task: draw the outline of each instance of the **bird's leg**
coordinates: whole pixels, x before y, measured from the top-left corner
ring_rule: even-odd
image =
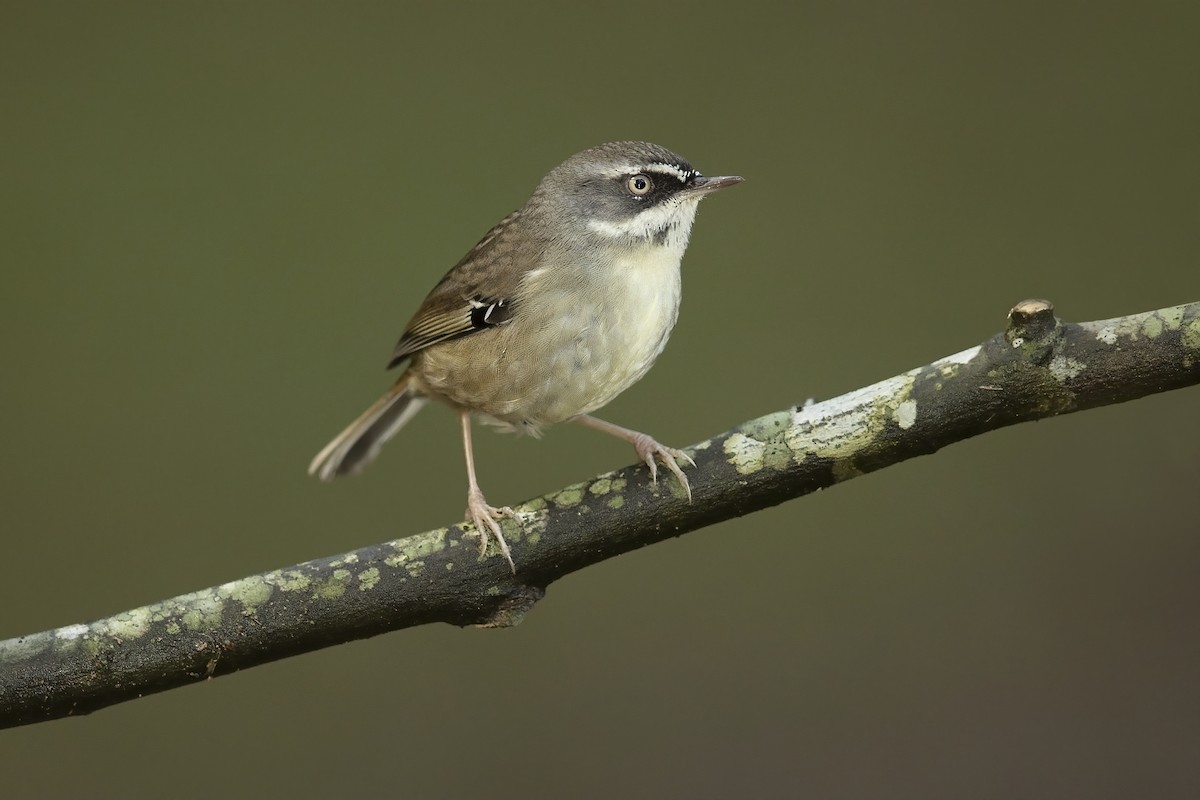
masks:
[[[496,517],[506,514],[513,515],[513,510],[509,507],[493,507],[488,504],[477,482],[474,465],[471,431],[471,417],[469,411],[463,409],[460,413],[462,428],[464,449],[469,482],[467,516],[474,524],[480,539],[480,555],[486,552],[489,533],[496,541],[511,570],[515,575],[515,566],[507,543]]]
[[[577,422],[617,437],[633,444],[638,455],[648,466],[651,472],[652,482],[657,483],[657,461],[661,461],[677,478],[684,489],[690,502],[692,498],[690,486],[688,479],[679,465],[677,459],[695,467],[693,459],[681,450],[665,446],[646,434],[624,428],[589,415],[581,415],[573,419]]]

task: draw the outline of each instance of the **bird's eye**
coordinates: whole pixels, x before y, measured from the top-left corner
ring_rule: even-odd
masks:
[[[650,178],[644,174],[635,174],[628,179],[627,184],[628,191],[636,197],[642,197],[649,193],[653,188],[653,184]]]

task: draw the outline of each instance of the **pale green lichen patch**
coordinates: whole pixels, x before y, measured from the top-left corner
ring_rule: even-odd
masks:
[[[388,544],[397,554],[385,558],[384,563],[393,567],[397,567],[405,563],[429,557],[434,554],[445,550],[448,545],[448,530],[443,528],[388,542]]]
[[[350,552],[343,555],[329,564],[334,567],[339,567],[356,564],[360,558],[356,552]]]
[[[359,587],[360,591],[367,591],[373,588],[380,580],[380,573],[378,567],[369,567],[358,574]]]
[[[1114,344],[1117,340],[1118,336],[1115,327],[1111,325],[1106,325],[1097,330],[1096,339],[1108,345]]]
[[[616,494],[607,501],[608,506],[613,509],[619,509],[623,507],[625,503],[625,499],[623,495],[619,494]]]
[[[335,569],[328,579],[316,582],[313,587],[313,599],[335,600],[344,595],[349,580],[351,576],[351,571],[344,569]]]
[[[151,612],[149,608],[144,607],[124,612],[108,619],[97,625],[103,629],[96,632],[106,634],[121,640],[137,639],[148,631],[151,623]]]
[[[52,633],[41,633],[4,641],[0,641],[0,660],[7,666],[12,666],[19,662],[36,657],[53,646],[60,652],[68,652],[75,649],[84,641],[83,634],[75,635],[65,638],[60,635],[61,628]],[[73,626],[67,628],[83,628],[85,634],[88,629],[86,625]]]
[[[913,426],[917,418],[917,401],[910,399],[904,401],[898,405],[893,413],[893,418],[901,429],[907,430]]]
[[[194,631],[204,631],[213,630],[220,626],[224,603],[214,595],[204,591],[189,595],[184,602],[184,609],[180,617],[180,622],[188,629]]]
[[[277,587],[283,592],[304,591],[311,586],[311,578],[306,574],[298,570],[289,570],[287,571],[274,571],[264,576],[267,582]]]
[[[593,481],[588,487],[588,491],[592,494],[599,496],[613,492],[621,492],[626,488],[627,482],[624,478],[615,476],[610,474]]]
[[[425,561],[421,560],[409,562],[404,565],[409,575],[413,577],[419,577],[424,572],[426,565]]]
[[[747,475],[755,473],[764,468],[764,455],[767,447],[764,443],[751,438],[739,432],[728,436],[724,444],[724,452],[730,463],[740,474]]]
[[[152,622],[160,622],[175,618],[185,610],[184,606],[172,600],[167,600],[153,606],[151,606],[152,614]]]
[[[247,578],[221,585],[218,589],[218,596],[224,599],[233,599],[241,604],[243,616],[253,616],[257,614],[257,608],[269,600],[274,588],[264,577],[252,576]]]
[[[75,624],[56,629],[53,635],[61,642],[70,642],[79,640],[90,631],[89,627],[84,624]]]
[[[171,621],[166,624],[165,628],[167,633],[171,635],[175,635],[179,633],[182,629],[180,625],[176,621]]]
[[[793,414],[789,411],[779,411],[750,421],[739,426],[738,431],[759,442],[776,441],[780,439],[792,423]]]
[[[315,583],[313,587],[313,599],[335,600],[344,595],[346,587],[344,583],[331,578],[326,580]]]
[[[728,462],[741,474],[747,475],[766,468],[782,469],[790,465],[795,455],[787,439],[794,421],[793,411],[782,411],[766,415],[743,424],[724,441],[723,449]]]
[[[519,508],[517,514],[521,528],[521,537],[526,541],[532,544],[538,543],[547,526],[548,513],[543,506],[536,510],[529,510],[533,504],[527,504]]]
[[[584,488],[583,484],[577,484],[565,488],[553,495],[553,499],[556,505],[563,507],[572,507],[579,504],[583,498],[583,492]]]
[[[784,441],[772,441],[767,443],[766,449],[763,454],[763,463],[767,468],[778,469],[785,469],[790,465],[793,459],[793,453]]]
[[[852,392],[837,399],[796,411],[793,426],[788,429],[786,437],[789,448],[797,454],[811,454],[834,459],[848,459],[867,447],[885,430],[889,422],[894,421],[896,410],[909,398],[919,369]]]
[[[1174,331],[1179,329],[1184,324],[1187,308],[1186,306],[1176,306],[1154,312],[1154,316],[1161,321],[1164,327],[1169,330]]]
[[[1181,336],[1181,340],[1184,347],[1191,350],[1200,350],[1200,317],[1197,317],[1182,326]]]
[[[1114,345],[1122,338],[1135,340],[1144,335],[1153,338],[1161,333],[1164,326],[1172,329],[1177,326],[1176,316],[1170,313],[1173,309],[1168,309],[1162,312],[1155,312],[1102,321],[1096,329],[1096,340],[1108,345]]]
[[[1048,367],[1051,373],[1058,381],[1063,382],[1075,378],[1085,370],[1086,366],[1085,364],[1075,359],[1063,356],[1057,356],[1050,361]]]

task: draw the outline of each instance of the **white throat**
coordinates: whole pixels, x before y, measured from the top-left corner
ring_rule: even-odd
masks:
[[[675,252],[681,258],[690,237],[690,233],[701,197],[694,196],[674,199],[641,211],[634,217],[617,223],[596,219],[588,221],[588,229],[612,240],[624,240],[630,243],[653,243]]]

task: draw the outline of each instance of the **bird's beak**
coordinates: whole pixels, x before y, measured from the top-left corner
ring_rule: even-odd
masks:
[[[708,177],[700,176],[693,179],[688,187],[688,191],[693,191],[702,194],[707,194],[723,188],[735,185],[744,181],[744,178],[737,176],[722,176]]]

